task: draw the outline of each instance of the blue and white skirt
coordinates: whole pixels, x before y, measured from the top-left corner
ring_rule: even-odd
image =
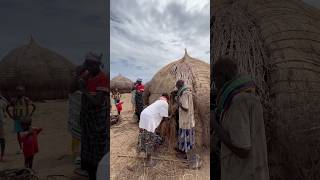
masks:
[[[194,128],[190,129],[183,129],[179,128],[178,135],[178,146],[179,150],[186,152],[194,148],[195,144],[195,132]]]

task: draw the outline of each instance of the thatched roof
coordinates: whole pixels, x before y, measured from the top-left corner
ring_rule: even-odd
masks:
[[[320,136],[320,131],[311,131],[315,126],[319,127],[320,112],[318,108],[320,103],[320,52],[320,11],[298,0],[270,0],[266,1],[256,0],[234,0],[226,3],[220,0],[215,0],[212,6],[211,36],[212,44],[211,54],[213,63],[220,55],[229,55],[235,57],[241,70],[246,71],[253,76],[259,87],[265,92],[260,96],[263,100],[266,114],[266,121],[268,134],[270,164],[272,162],[271,175],[276,179],[308,179],[307,174],[313,174],[305,168],[317,160],[320,164],[320,157],[311,157],[305,156],[316,149],[312,144],[320,144],[316,138]],[[309,172],[305,175],[302,171]]]
[[[75,67],[71,62],[62,56],[46,48],[42,47],[31,37],[29,44],[27,44],[12,50],[0,61],[0,79],[1,89],[4,94],[9,95],[14,91],[16,86],[20,84],[26,86],[26,90],[28,91],[28,95],[34,99],[48,99],[63,98],[67,97],[69,86],[72,76],[72,72]]]
[[[119,75],[110,80],[110,86],[111,90],[118,89],[120,92],[125,93],[129,93],[131,90],[133,86],[133,82],[129,79],[125,77],[120,74]]]
[[[193,92],[196,122],[196,140],[198,145],[203,145],[208,147],[210,142],[209,137],[210,118],[209,114],[210,84],[210,68],[209,64],[197,59],[190,57],[186,51],[184,57],[167,65],[157,72],[151,80],[145,93],[149,93],[149,104],[155,101],[161,94],[165,92],[169,94],[175,89],[175,85],[177,80],[181,79],[185,80],[188,87],[190,87]]]

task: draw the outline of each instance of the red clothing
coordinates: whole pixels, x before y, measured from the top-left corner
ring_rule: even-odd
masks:
[[[142,84],[138,85],[140,84],[136,84],[135,87],[136,91],[140,92],[144,92],[144,85]]]
[[[122,110],[122,106],[123,102],[118,102],[120,103],[116,103],[116,105],[117,111],[121,112]]]
[[[103,91],[107,92],[108,91],[107,80],[106,74],[102,72],[100,72],[97,76],[93,77],[91,76],[87,79],[86,83],[87,91],[91,94],[95,95],[97,91]]]
[[[27,158],[34,155],[34,154],[38,153],[39,149],[38,148],[38,142],[37,138],[38,134],[43,130],[40,128],[32,128],[32,132],[30,135],[30,133],[26,131],[21,133],[21,140],[23,148],[23,152],[26,159]]]

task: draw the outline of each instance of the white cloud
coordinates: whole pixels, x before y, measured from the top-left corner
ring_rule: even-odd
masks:
[[[139,77],[149,80],[162,67],[170,62],[181,58],[184,53],[184,48],[187,48],[189,55],[203,60],[209,63],[210,56],[209,52],[210,46],[210,31],[209,27],[210,19],[209,0],[194,1],[192,0],[163,0],[159,1],[153,0],[133,0],[129,1],[123,0],[111,0],[111,17],[110,24],[111,28],[110,47],[110,58],[111,62],[110,67],[112,77],[120,73],[134,80]]]

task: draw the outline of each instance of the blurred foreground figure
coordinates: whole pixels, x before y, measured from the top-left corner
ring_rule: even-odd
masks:
[[[107,86],[107,78],[105,74],[101,71],[101,63],[102,55],[98,55],[94,53],[88,53],[86,57],[85,62],[83,66],[85,69],[79,80],[79,88],[82,93],[82,104],[80,120],[81,130],[81,165],[82,169],[87,170],[90,180],[96,180],[96,173],[98,164],[102,158],[107,152],[107,125],[106,121],[107,109],[107,95],[108,91]]]
[[[254,82],[247,76],[238,74],[237,66],[232,58],[224,57],[215,62],[213,70],[215,84],[218,90],[217,101],[217,112],[219,119],[214,118],[213,127],[215,132],[221,141],[221,152],[220,156],[221,166],[221,180],[269,180],[269,174],[267,158],[267,151],[263,113],[263,109],[259,97],[256,95]]]

